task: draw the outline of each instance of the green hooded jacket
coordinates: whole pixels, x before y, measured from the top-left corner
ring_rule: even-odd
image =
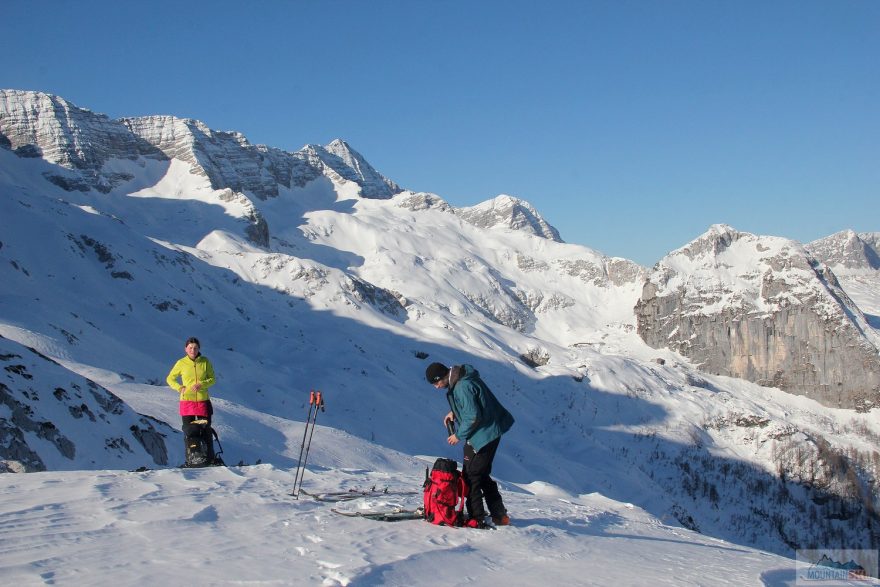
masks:
[[[446,396],[457,423],[457,438],[466,441],[477,451],[507,432],[514,423],[514,418],[500,403],[479,376],[478,371],[472,366],[466,364],[450,368],[449,385]]]

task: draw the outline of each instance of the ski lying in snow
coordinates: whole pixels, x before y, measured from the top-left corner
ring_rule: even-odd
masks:
[[[394,491],[386,489],[382,490],[373,489],[367,490],[353,490],[334,492],[311,493],[305,490],[300,489],[301,493],[309,496],[318,501],[329,502],[342,502],[367,497],[397,496],[412,495],[416,495],[420,493],[416,491]]]
[[[391,522],[399,521],[424,519],[424,512],[423,508],[419,508],[412,510],[397,508],[391,510],[381,511],[344,511],[331,508],[334,513],[349,517],[357,517],[380,521]]]
[[[262,460],[258,459],[255,463],[248,463],[241,461],[234,465],[227,465],[221,461],[213,464],[198,467],[188,466],[185,463],[173,468],[183,469],[206,468],[220,467],[233,468],[256,466],[262,464]],[[152,469],[146,466],[142,466],[135,469],[129,470],[129,472],[146,472],[161,469]]]

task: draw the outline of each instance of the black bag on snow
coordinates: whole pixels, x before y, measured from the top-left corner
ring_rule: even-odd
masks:
[[[219,438],[216,432],[205,419],[199,419],[183,425],[185,448],[185,462],[184,467],[193,468],[222,465],[224,464],[219,455],[223,452],[219,442]],[[215,438],[221,449],[215,454],[213,442]]]

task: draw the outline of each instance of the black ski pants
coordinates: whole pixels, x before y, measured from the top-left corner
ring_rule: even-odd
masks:
[[[187,425],[191,423],[196,420],[203,420],[201,419],[207,420],[210,426],[212,420],[211,416],[181,416],[182,420],[182,429],[185,430]]]
[[[184,436],[185,454],[190,444],[193,439],[200,439],[205,447],[207,459],[212,462],[215,456],[213,442],[213,437],[211,429],[211,415],[207,416],[181,416],[182,420],[182,429]],[[192,423],[197,420],[208,420],[208,426],[197,426]]]
[[[208,416],[181,416],[182,420],[182,428],[185,432],[186,426],[196,420],[205,419],[207,420],[209,425],[210,425],[212,421],[213,407],[209,399],[207,403],[208,411]]]
[[[484,498],[490,515],[494,517],[500,517],[507,513],[496,483],[490,476],[495,455],[500,441],[499,437],[477,451],[467,442],[464,447],[463,468],[463,475],[469,490],[466,506],[468,516],[482,521],[487,514],[483,504]]]

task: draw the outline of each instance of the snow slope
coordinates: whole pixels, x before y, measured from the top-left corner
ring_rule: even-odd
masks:
[[[796,566],[794,561],[669,526],[631,504],[614,502],[598,494],[572,495],[550,485],[504,486],[509,505],[518,515],[511,527],[484,531],[433,526],[418,520],[390,523],[334,515],[331,504],[317,502],[303,495],[298,501],[289,496],[294,473],[267,465],[191,470],[161,470],[138,473],[99,471],[4,476],[0,511],[0,567],[5,584],[101,585],[349,585],[426,586],[483,584],[506,585],[794,585]],[[349,457],[342,463],[315,458],[315,471],[307,473],[304,487],[312,490],[358,488],[419,489],[424,462],[402,455],[391,464],[367,443],[335,447]],[[337,506],[352,511],[419,504],[421,496],[362,498]],[[317,443],[328,443],[326,429],[316,431]]]

